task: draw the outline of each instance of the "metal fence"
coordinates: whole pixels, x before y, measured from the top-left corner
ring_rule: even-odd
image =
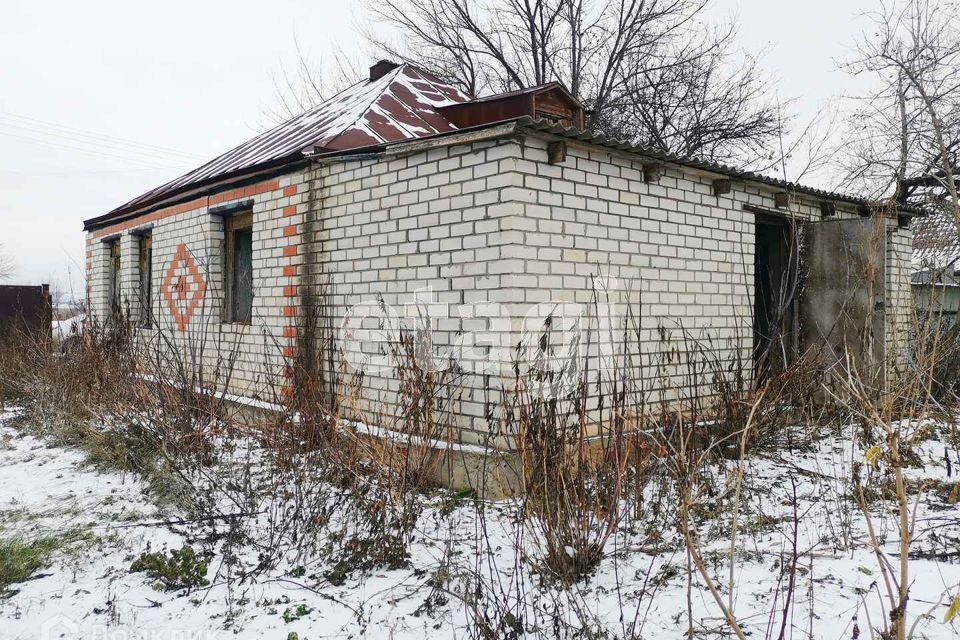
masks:
[[[52,325],[52,302],[49,285],[29,286],[16,286],[0,285],[0,332],[5,333],[12,331],[26,331],[38,337],[51,337]]]

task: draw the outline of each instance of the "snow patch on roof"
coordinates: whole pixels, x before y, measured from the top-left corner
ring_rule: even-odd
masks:
[[[192,185],[274,162],[297,159],[305,152],[315,149],[343,150],[369,145],[427,136],[450,131],[457,128],[438,112],[438,108],[470,100],[470,96],[411,65],[402,65],[377,80],[360,82],[344,90],[310,110],[249,140],[199,167],[115,209],[113,213],[129,211],[156,201]]]

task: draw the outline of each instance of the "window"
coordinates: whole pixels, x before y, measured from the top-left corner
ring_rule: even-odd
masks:
[[[225,321],[231,323],[250,324],[252,319],[253,285],[252,246],[253,242],[252,223],[252,212],[247,212],[229,217],[226,221],[225,280],[226,284],[225,307]]]
[[[121,308],[121,262],[120,243],[119,238],[108,242],[108,250],[110,259],[109,282],[109,306],[110,312],[114,315],[119,315]]]
[[[138,268],[139,274],[139,311],[138,318],[140,326],[148,329],[153,326],[152,273],[152,235],[148,232],[138,236],[139,252]]]

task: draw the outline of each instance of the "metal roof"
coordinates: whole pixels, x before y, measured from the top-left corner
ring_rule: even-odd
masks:
[[[919,220],[915,223],[913,244],[912,263],[914,272],[932,269],[940,269],[957,264],[960,259],[960,234],[958,234],[958,222],[948,213],[942,211]]]
[[[130,215],[169,199],[227,180],[282,166],[311,157],[333,156],[349,152],[378,151],[389,145],[413,140],[439,138],[453,133],[477,130],[508,124],[631,153],[652,159],[750,181],[826,200],[875,207],[883,204],[847,194],[828,191],[697,158],[672,154],[571,127],[563,127],[547,120],[527,116],[459,129],[442,115],[443,107],[490,98],[476,99],[414,66],[405,64],[375,80],[359,82],[307,112],[257,136],[196,169],[134,199],[104,215],[84,222],[87,229]],[[490,97],[494,98],[537,92],[557,87],[565,91],[557,82]],[[916,207],[898,206],[899,213],[917,215],[925,213]]]
[[[481,103],[524,95],[537,94],[552,90],[557,90],[563,94],[567,99],[579,106],[580,103],[566,88],[562,83],[556,81],[553,81],[540,85],[518,89],[502,93],[470,99],[470,103]]]
[[[261,134],[191,171],[124,204],[103,216],[87,221],[87,226],[103,222],[157,202],[189,188],[246,172],[256,168],[277,165],[302,158],[304,152],[316,149],[339,150],[423,137],[455,130],[455,126],[437,112],[438,108],[468,101],[473,97],[413,66],[404,64],[373,81],[365,80],[346,89],[303,114]]]

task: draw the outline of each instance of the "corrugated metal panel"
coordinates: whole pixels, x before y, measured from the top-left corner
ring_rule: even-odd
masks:
[[[960,242],[958,232],[958,223],[947,213],[938,213],[919,220],[914,223],[914,231],[912,261],[914,272],[932,269],[940,269],[950,266],[960,266]]]
[[[11,330],[18,331],[27,331],[36,335],[49,338],[52,330],[52,303],[48,285],[34,286],[17,286],[1,285],[0,290],[0,333]]]
[[[636,145],[631,143],[610,138],[602,134],[581,130],[574,127],[560,127],[548,121],[525,117],[515,120],[520,126],[550,133],[563,137],[637,154],[651,159],[689,167],[772,186],[785,190],[809,195],[827,200],[866,206],[880,206],[882,203],[847,194],[834,192],[799,184],[714,162],[667,153],[658,149]],[[899,205],[897,211],[908,214],[925,215],[924,211],[916,207],[904,205]]]
[[[471,96],[410,65],[403,65],[374,81],[364,81],[352,86],[307,112],[257,136],[196,169],[113,210],[105,218],[134,210],[195,185],[264,165],[300,158],[303,152],[316,148],[339,150],[432,135],[454,130],[455,126],[437,112],[438,108],[470,100]]]

